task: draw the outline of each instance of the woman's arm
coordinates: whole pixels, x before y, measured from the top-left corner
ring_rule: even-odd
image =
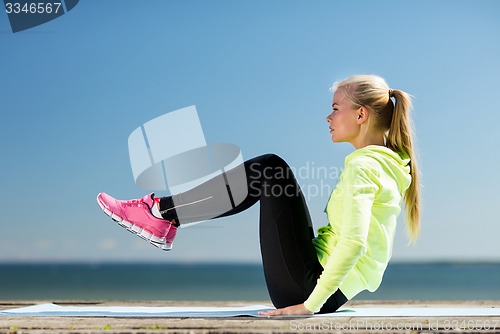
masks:
[[[259,315],[271,316],[288,315],[304,315],[313,314],[306,308],[305,308],[304,304],[299,304],[287,307],[263,312],[259,312]]]
[[[339,239],[328,260],[314,290],[304,304],[305,308],[313,312],[318,312],[327,299],[338,289],[340,285],[352,270],[360,258],[366,253],[367,245],[367,240],[371,217],[371,211],[375,195],[379,189],[378,185],[372,180],[376,175],[376,169],[368,167],[364,164],[353,162],[345,169],[342,183],[342,212],[339,217],[341,224],[340,230],[338,233]]]

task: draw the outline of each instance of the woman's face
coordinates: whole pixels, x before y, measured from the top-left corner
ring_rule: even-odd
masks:
[[[332,104],[332,111],[330,115],[326,117],[327,123],[328,121],[332,142],[348,142],[352,143],[358,134],[360,129],[358,121],[358,108],[345,97],[345,91],[341,88],[334,93]]]

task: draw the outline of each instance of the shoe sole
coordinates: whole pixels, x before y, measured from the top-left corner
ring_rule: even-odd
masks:
[[[165,251],[170,251],[172,248],[172,244],[167,244],[165,239],[159,238],[155,236],[151,233],[145,229],[139,226],[127,221],[113,213],[104,206],[101,202],[98,195],[97,197],[97,202],[100,207],[104,213],[120,226],[124,228],[133,234],[138,236],[149,243],[158,248]]]

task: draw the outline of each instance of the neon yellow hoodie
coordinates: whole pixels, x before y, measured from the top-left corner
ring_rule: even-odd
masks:
[[[409,156],[404,153],[397,153],[383,146],[370,145],[354,151],[346,157],[344,169],[341,174],[336,187],[331,194],[325,209],[329,224],[318,229],[318,235],[313,241],[320,262],[324,269],[314,290],[305,302],[305,307],[312,312],[318,312],[327,299],[339,288],[349,300],[363,290],[375,291],[380,285],[383,275],[391,256],[397,218],[401,211],[402,196],[411,183]]]

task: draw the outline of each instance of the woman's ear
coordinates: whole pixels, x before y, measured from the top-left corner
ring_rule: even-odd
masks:
[[[357,122],[358,124],[362,124],[367,121],[369,116],[369,112],[367,108],[364,106],[360,106],[357,111]]]

